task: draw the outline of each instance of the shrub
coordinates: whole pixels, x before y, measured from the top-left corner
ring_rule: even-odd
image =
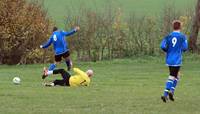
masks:
[[[31,51],[37,48],[45,38],[49,36],[50,29],[51,23],[48,17],[47,16],[47,12],[42,8],[42,4],[37,1],[31,2],[27,2],[27,0],[1,0],[0,3],[0,54],[0,63],[5,64],[16,64],[23,60],[25,60],[26,59],[21,57],[23,57]]]

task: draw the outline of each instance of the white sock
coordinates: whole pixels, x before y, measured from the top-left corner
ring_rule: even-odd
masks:
[[[47,74],[49,75],[53,74],[53,71],[48,71]]]
[[[54,83],[50,83],[51,86],[55,86],[55,84]]]

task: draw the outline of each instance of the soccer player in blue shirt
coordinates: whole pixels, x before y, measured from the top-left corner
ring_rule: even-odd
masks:
[[[182,33],[180,32],[181,28],[181,22],[178,20],[174,20],[172,26],[173,24],[173,29],[174,31],[170,33],[165,37],[164,38],[161,43],[161,48],[166,54],[166,64],[169,68],[169,73],[170,71],[169,77],[166,83],[166,88],[165,86],[164,95],[160,98],[164,101],[162,102],[166,102],[168,100],[168,96],[171,101],[174,101],[174,92],[179,79],[179,72],[182,62],[182,53],[186,51],[188,49],[188,45],[186,36]]]
[[[45,44],[41,45],[40,44],[40,48],[47,48],[52,44],[53,44],[55,56],[55,60],[54,64],[51,64],[48,70],[50,70],[50,71],[55,69],[56,65],[56,64],[61,62],[62,58],[64,58],[67,66],[69,71],[72,65],[72,63],[69,57],[70,55],[70,54],[67,42],[66,41],[65,37],[70,36],[77,32],[80,28],[79,27],[75,27],[75,28],[68,32],[56,29],[58,28],[56,27],[54,27],[53,30],[53,32],[49,39]]]

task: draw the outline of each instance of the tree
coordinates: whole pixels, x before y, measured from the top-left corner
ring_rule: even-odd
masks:
[[[0,0],[0,54],[0,63],[5,64],[18,64],[22,59],[24,60],[27,54],[35,50],[44,39],[48,37],[48,33],[50,32],[50,21],[48,17],[47,16],[47,12],[42,8],[42,4],[37,1],[32,2],[25,0]]]
[[[195,11],[195,16],[193,18],[193,22],[191,30],[191,32],[189,40],[189,47],[192,52],[197,52],[198,51],[197,40],[198,35],[199,31],[200,23],[200,0],[197,0],[197,3]]]

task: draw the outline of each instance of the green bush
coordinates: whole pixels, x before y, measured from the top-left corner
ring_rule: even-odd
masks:
[[[183,23],[183,32],[187,34],[191,25],[191,21],[190,21],[192,13],[190,12],[183,13],[176,11],[173,5],[167,5],[163,10],[162,14],[158,16],[141,16],[141,17],[134,15],[134,13],[130,14],[125,20],[123,17],[123,13],[120,8],[108,7],[104,7],[105,10],[101,12],[88,9],[83,6],[79,8],[80,11],[78,15],[68,13],[67,16],[68,22],[67,20],[66,28],[71,28],[77,25],[80,25],[81,31],[76,35],[69,39],[69,42],[71,50],[75,51],[77,55],[78,60],[88,61],[96,61],[106,59],[120,58],[136,56],[141,55],[148,55],[152,56],[161,54],[160,43],[163,37],[172,31],[171,23],[175,19],[180,19]],[[71,11],[70,7],[67,11]]]

